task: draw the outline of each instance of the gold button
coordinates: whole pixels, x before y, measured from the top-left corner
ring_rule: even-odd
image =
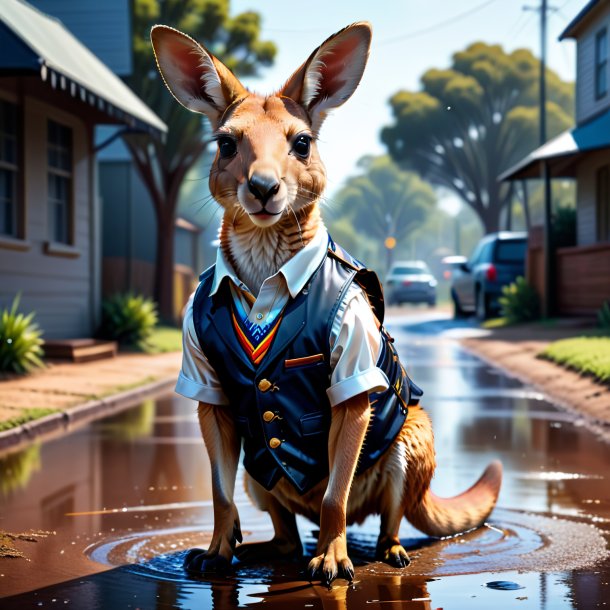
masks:
[[[274,415],[276,414],[270,411],[266,411],[265,413],[264,411],[263,417],[264,421],[268,423],[274,420],[276,416]]]
[[[258,384],[258,388],[263,392],[267,391],[272,387],[272,383],[268,380],[266,379],[262,379]]]
[[[273,449],[274,449],[280,446],[281,442],[279,438],[274,437],[272,438],[271,438],[269,442],[269,446]]]

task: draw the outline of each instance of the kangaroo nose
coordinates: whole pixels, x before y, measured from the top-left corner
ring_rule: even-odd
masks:
[[[271,197],[277,193],[280,187],[280,184],[275,177],[257,174],[253,174],[248,182],[248,187],[250,191],[257,199],[261,201],[264,206]]]

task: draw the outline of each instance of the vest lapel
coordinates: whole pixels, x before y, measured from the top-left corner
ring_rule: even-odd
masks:
[[[226,281],[224,281],[217,294],[212,297],[214,302],[213,311],[208,316],[214,328],[216,333],[231,352],[237,356],[251,371],[256,371],[255,367],[251,361],[246,355],[236,336],[231,315],[232,310],[231,305],[231,301],[232,297]]]

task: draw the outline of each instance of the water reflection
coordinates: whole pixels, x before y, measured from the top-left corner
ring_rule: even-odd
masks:
[[[33,474],[41,469],[40,451],[40,443],[35,443],[19,451],[0,457],[0,494],[3,496],[8,496],[13,492],[27,487]]]
[[[518,608],[587,609],[604,600],[610,569],[607,561],[593,569],[564,568],[558,557],[556,572],[540,574],[535,565],[522,573],[506,573],[512,557],[535,552],[543,538],[528,514],[566,517],[610,531],[610,489],[606,480],[610,449],[563,411],[559,412],[514,380],[507,379],[471,356],[465,356],[456,345],[425,334],[410,335],[399,330],[393,333],[410,363],[409,370],[426,391],[424,405],[433,419],[439,466],[432,487],[440,496],[461,492],[476,479],[485,463],[498,456],[504,462],[506,473],[495,522],[505,534],[482,530],[460,541],[429,542],[405,523],[400,534],[415,560],[410,569],[400,572],[370,561],[379,522],[375,516],[349,533],[358,566],[355,586],[339,582],[330,592],[303,579],[304,563],[239,569],[230,578],[187,580],[177,562],[175,570],[165,574],[153,557],[170,557],[192,544],[207,545],[212,524],[210,473],[192,402],[169,396],[96,423],[63,438],[0,457],[0,529],[12,532],[47,529],[57,534],[19,546],[30,561],[0,559],[0,596],[24,592],[20,597],[6,597],[0,603],[3,609],[68,601],[72,607],[103,608],[227,608],[247,606],[333,608],[512,608],[518,601],[508,593],[483,588],[491,580],[513,580],[525,586]],[[252,508],[239,485],[236,496],[247,540],[270,538],[269,519]],[[113,550],[116,563],[89,559],[91,551],[105,545]],[[312,524],[299,520],[308,551],[313,552]],[[457,567],[472,567],[473,574],[456,576]],[[493,557],[498,574],[485,573]],[[428,566],[422,576],[414,576],[419,566]],[[133,560],[134,565],[114,567]]]

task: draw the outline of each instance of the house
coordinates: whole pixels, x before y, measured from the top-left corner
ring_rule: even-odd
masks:
[[[120,127],[105,125],[96,127],[96,137],[98,168],[98,186],[101,214],[101,236],[102,298],[118,292],[135,292],[152,298],[154,290],[157,221],[150,196],[132,161],[130,153],[119,136]],[[122,0],[107,0],[100,2],[77,0],[28,0],[34,5],[61,20],[66,28],[101,59],[117,76],[124,78],[129,77],[133,70],[132,45],[133,3]],[[189,205],[201,198],[201,194],[187,193],[192,185],[186,185],[185,194],[176,219],[174,242],[174,314],[178,317],[204,266],[202,253],[206,250],[209,240],[204,230],[207,219],[197,214],[198,206]],[[207,191],[206,181],[197,181],[197,192]],[[205,174],[201,169],[197,175]]]
[[[552,302],[556,313],[563,315],[593,315],[606,300],[610,300],[610,13],[610,3],[604,0],[590,0],[561,33],[560,39],[575,39],[577,51],[576,100],[576,126],[546,143],[501,176],[501,180],[514,180],[540,178],[543,167],[546,163],[551,178],[573,178],[577,181],[576,222],[576,247],[558,248],[553,264],[554,269]],[[528,264],[528,280],[542,292],[543,279],[540,241],[533,231]]]
[[[100,209],[97,191],[94,129],[97,124],[115,124],[161,137],[166,130],[165,124],[108,68],[58,21],[21,0],[0,0],[0,191],[0,305],[6,305],[20,292],[23,311],[34,311],[46,338],[90,337],[98,322],[101,294],[101,258]]]

